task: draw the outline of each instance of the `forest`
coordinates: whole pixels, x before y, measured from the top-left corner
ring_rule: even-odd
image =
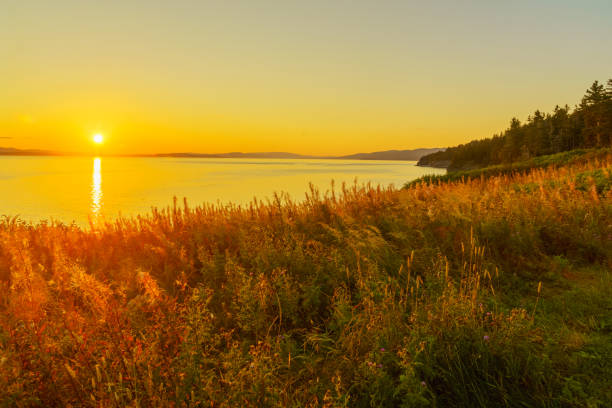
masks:
[[[523,161],[535,157],[563,152],[581,148],[601,148],[610,146],[612,135],[612,78],[604,85],[596,80],[588,89],[578,105],[573,109],[566,105],[562,107],[556,106],[551,114],[537,110],[523,123],[517,118],[512,119],[508,128],[502,133],[486,139],[477,140],[422,157],[418,163],[422,166],[447,167],[449,171],[474,169],[493,165]]]

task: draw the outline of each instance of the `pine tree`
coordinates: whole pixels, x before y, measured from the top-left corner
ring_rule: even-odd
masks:
[[[609,144],[609,135],[606,135],[604,127],[605,117],[604,101],[606,100],[606,91],[603,85],[596,80],[587,91],[581,102],[581,109],[583,114],[584,124],[584,132],[585,140],[589,147],[601,147]]]
[[[604,85],[596,81],[588,88],[579,105],[572,111],[568,105],[556,107],[551,115],[537,111],[530,115],[525,123],[521,123],[516,117],[512,119],[509,127],[501,135],[460,145],[432,155],[432,159],[448,161],[451,169],[470,168],[517,161],[532,157],[582,148],[599,147],[608,147],[612,145],[612,78]],[[426,163],[429,156],[425,156],[421,162]]]

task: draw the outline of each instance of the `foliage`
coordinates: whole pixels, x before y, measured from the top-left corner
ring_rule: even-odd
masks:
[[[535,169],[539,169],[551,167],[560,167],[577,164],[582,164],[607,160],[612,153],[611,148],[604,148],[600,149],[579,149],[548,155],[535,157],[527,160],[505,164],[495,165],[477,169],[448,172],[442,175],[426,175],[405,184],[405,188],[425,182],[426,184],[451,182],[465,179],[482,178],[486,178],[503,175],[509,175],[517,173],[527,173]]]
[[[516,118],[512,119],[509,127],[501,134],[481,140],[477,140],[425,156],[420,159],[419,165],[447,167],[449,171],[466,170],[523,161],[539,156],[549,155],[581,148],[610,148],[612,141],[612,79],[609,79],[606,88],[596,80],[587,90],[579,105],[572,111],[569,106],[562,107],[556,106],[552,113],[544,114],[538,110],[523,123]]]
[[[609,190],[612,157],[606,155],[570,165],[445,183],[421,183],[402,190],[357,185],[322,194],[312,188],[304,202],[293,202],[283,196],[245,206],[174,207],[89,228],[45,223],[30,225],[10,217],[0,221],[0,358],[0,406],[214,406],[343,406],[366,407],[610,406],[611,330],[612,194]]]

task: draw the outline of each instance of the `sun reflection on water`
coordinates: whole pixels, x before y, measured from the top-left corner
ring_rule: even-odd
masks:
[[[93,169],[91,191],[91,209],[92,217],[95,221],[99,216],[103,205],[102,200],[103,195],[101,186],[102,182],[101,171],[101,162],[100,158],[94,158],[93,165]]]

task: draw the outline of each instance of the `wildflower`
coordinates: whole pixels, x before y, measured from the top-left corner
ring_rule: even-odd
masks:
[[[488,335],[484,335],[483,338],[484,341],[489,341],[489,336]]]
[[[380,348],[381,353],[382,352],[385,352],[385,348],[383,347],[384,348]]]
[[[378,368],[382,368],[383,366],[380,362],[378,365]]]
[[[427,385],[425,381],[421,381],[421,386],[425,387]]]

